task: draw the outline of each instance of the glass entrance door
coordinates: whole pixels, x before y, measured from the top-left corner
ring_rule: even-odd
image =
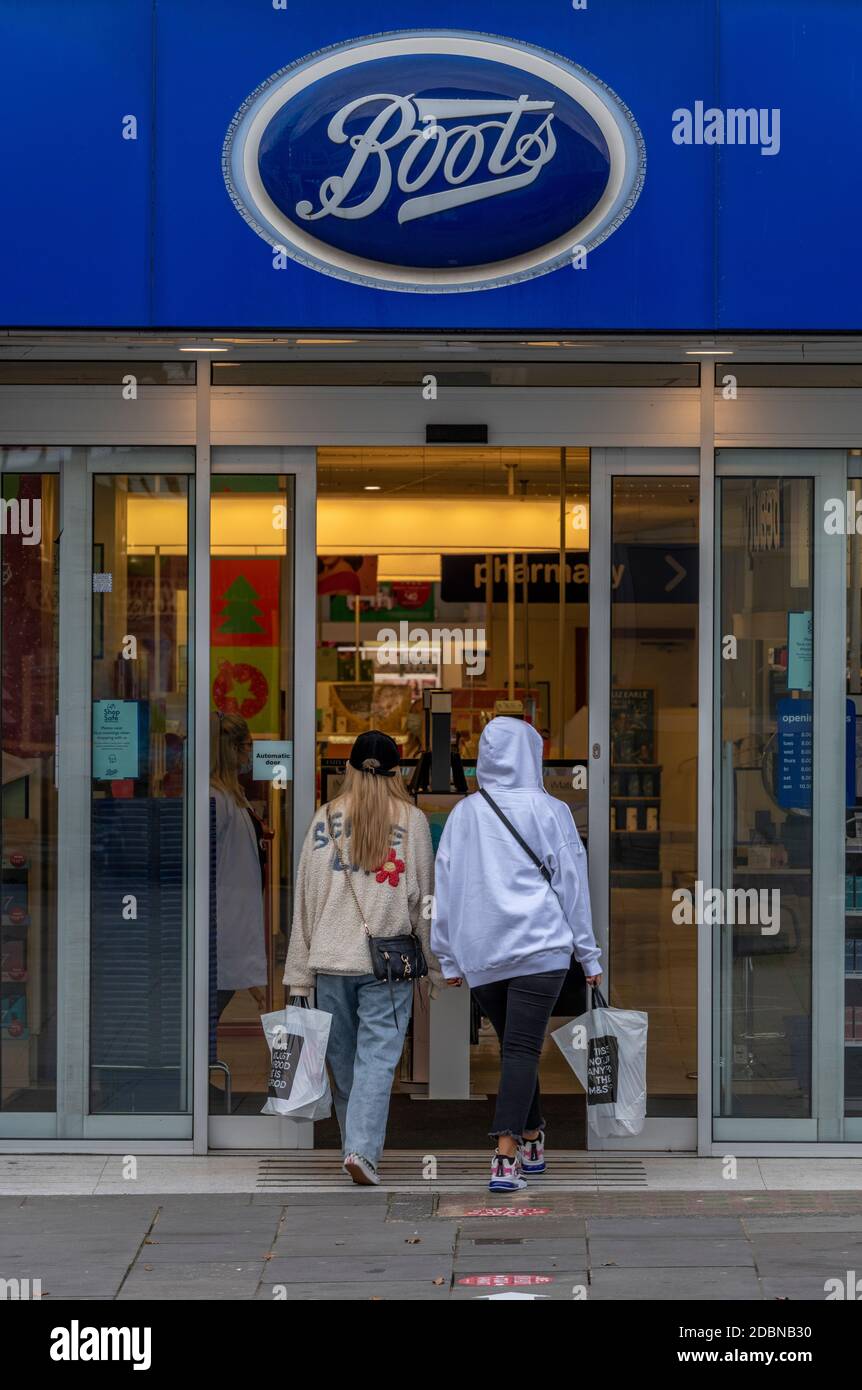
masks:
[[[860,676],[858,536],[847,527],[846,455],[840,450],[721,450],[717,456],[718,658],[715,858],[722,892],[723,920],[715,924],[713,1131],[716,1140],[832,1141],[853,1138],[862,1089],[858,1082],[856,1016],[861,1001],[855,955],[862,903],[855,895],[859,860],[857,740]]]
[[[697,836],[699,573],[698,455],[689,451],[593,450],[590,588],[590,877],[595,927],[603,952],[606,997],[612,1006],[648,1014],[647,1120],[640,1136],[599,1140],[587,1129],[589,1147],[693,1150],[696,1146],[697,1090],[697,924],[674,920],[678,891],[696,892]]]
[[[314,799],[314,687],[309,655],[314,622],[313,475],[311,451],[250,447],[214,449],[211,481],[208,648],[209,836],[207,1069],[210,1148],[304,1147],[312,1144],[312,1125],[283,1120],[269,1103],[270,1056],[261,1017],[282,1009],[287,1002],[282,978],[293,909],[295,865]]]

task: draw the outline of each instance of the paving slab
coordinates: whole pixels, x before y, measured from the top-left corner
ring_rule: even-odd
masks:
[[[569,1267],[587,1265],[587,1242],[581,1237],[555,1239],[542,1236],[528,1237],[515,1243],[509,1240],[467,1240],[462,1236],[457,1244],[459,1258],[475,1256],[479,1259],[497,1254],[503,1260],[514,1254],[529,1255],[554,1255],[569,1259]]]
[[[458,1255],[454,1263],[454,1274],[456,1279],[465,1275],[520,1274],[546,1274],[587,1264],[585,1250],[579,1248],[552,1254],[538,1252],[530,1253],[500,1251],[496,1253],[488,1252],[484,1255]]]
[[[110,1264],[118,1264],[124,1261],[127,1267],[132,1262],[141,1247],[143,1233],[130,1238],[119,1235],[115,1238],[90,1235],[63,1242],[52,1236],[20,1234],[13,1239],[0,1232],[0,1276],[10,1267],[19,1266],[23,1263],[40,1264],[59,1269],[83,1263],[97,1264],[103,1260]]]
[[[791,1271],[784,1275],[776,1274],[761,1276],[760,1283],[764,1299],[772,1301],[785,1300],[793,1301],[818,1302],[828,1301],[826,1285],[827,1278],[834,1277],[842,1278],[841,1274],[830,1276],[815,1272],[797,1273]]]
[[[280,1226],[279,1213],[265,1208],[252,1209],[246,1207],[245,1214],[201,1212],[181,1212],[161,1211],[151,1228],[152,1237],[158,1239],[223,1233],[234,1235],[251,1234],[262,1237],[267,1235],[273,1238]]]
[[[754,1266],[754,1259],[750,1245],[744,1238],[729,1236],[656,1236],[648,1240],[641,1237],[628,1238],[598,1236],[590,1240],[590,1262],[592,1268],[599,1269],[604,1266],[616,1266],[622,1268],[676,1268]]]
[[[588,1298],[592,1301],[719,1301],[725,1300],[758,1301],[763,1296],[754,1270],[742,1268],[670,1268],[666,1266],[643,1266],[638,1268],[594,1268],[591,1272],[591,1281]]]
[[[161,1265],[170,1264],[186,1264],[190,1265],[234,1262],[238,1264],[264,1260],[270,1252],[271,1243],[268,1237],[257,1239],[247,1235],[236,1237],[229,1235],[216,1234],[211,1236],[195,1236],[145,1244],[138,1255],[135,1268],[143,1264]]]
[[[862,1272],[862,1233],[832,1231],[777,1234],[771,1233],[755,1233],[750,1237],[757,1267],[761,1276],[823,1272],[823,1277],[840,1276],[850,1268]]]
[[[437,1204],[437,1198],[435,1194],[429,1192],[426,1196],[408,1197],[393,1197],[390,1201],[389,1206],[388,1219],[394,1221],[415,1221],[428,1219],[434,1216]]]
[[[793,1215],[748,1215],[742,1218],[745,1230],[751,1235],[759,1233],[777,1234],[818,1232],[862,1233],[862,1216],[818,1214],[803,1214]]]
[[[276,1200],[289,1208],[317,1208],[322,1210],[375,1208],[378,1204],[385,1208],[388,1204],[389,1194],[380,1188],[370,1187],[360,1187],[350,1183],[345,1189],[327,1193],[301,1192],[279,1193]],[[257,1192],[253,1195],[255,1201],[276,1199],[275,1193],[262,1194]]]
[[[354,1283],[370,1278],[377,1282],[424,1281],[442,1277],[449,1283],[452,1267],[452,1256],[417,1253],[413,1255],[352,1256],[348,1254],[331,1258],[308,1257],[288,1258],[275,1258],[267,1262],[263,1278],[265,1283],[315,1283],[344,1282],[347,1277]]]
[[[266,1285],[255,1294],[255,1301],[264,1300],[277,1303],[281,1301],[448,1301],[450,1294],[448,1278],[439,1286],[429,1280],[405,1283],[397,1282],[378,1282],[369,1279],[355,1282],[328,1282],[302,1285],[297,1283]]]
[[[678,1236],[700,1238],[704,1236],[743,1235],[741,1220],[738,1216],[675,1217],[650,1217],[646,1218],[589,1216],[586,1220],[587,1232],[591,1238],[605,1235],[636,1238],[646,1238]]]
[[[258,1286],[265,1266],[262,1260],[248,1262],[232,1262],[160,1265],[148,1270],[139,1263],[125,1281],[118,1295],[119,1300],[164,1300],[251,1299]]]
[[[387,1222],[381,1229],[342,1230],[337,1232],[308,1232],[299,1234],[286,1229],[280,1233],[272,1248],[276,1257],[320,1256],[402,1254],[414,1251],[418,1253],[451,1255],[455,1245],[455,1231],[438,1228],[432,1231],[418,1230],[407,1224],[393,1226]]]
[[[862,1189],[862,1159],[804,1159],[762,1158],[758,1160],[765,1186],[770,1189],[817,1191],[852,1191]]]
[[[581,1219],[507,1219],[485,1218],[457,1222],[462,1239],[504,1239],[509,1240],[537,1238],[584,1239],[586,1232],[585,1220]]]
[[[80,1296],[113,1298],[120,1287],[129,1267],[126,1261],[116,1262],[100,1260],[92,1263],[80,1261],[73,1265],[55,1266],[44,1266],[32,1272],[32,1277],[42,1279],[42,1297],[75,1299]]]
[[[55,1195],[30,1194],[20,1209],[29,1212],[49,1212],[54,1213],[65,1211],[80,1215],[86,1213],[101,1220],[112,1219],[119,1213],[126,1215],[137,1212],[157,1211],[160,1204],[152,1195],[129,1190],[129,1183],[122,1194],[112,1198],[98,1197],[91,1195],[64,1200]]]

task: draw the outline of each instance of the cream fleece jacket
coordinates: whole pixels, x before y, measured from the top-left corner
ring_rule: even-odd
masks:
[[[316,813],[305,838],[298,870],[293,922],[283,978],[289,994],[306,995],[313,989],[317,973],[348,975],[371,974],[371,959],[365,931],[344,872],[338,869],[338,857],[346,865],[349,861],[349,824],[337,806],[332,813],[333,831],[338,844],[338,856],[328,834],[325,806]],[[390,838],[396,870],[379,882],[377,874],[352,868],[352,882],[371,934],[377,938],[402,934],[412,925],[423,947],[432,986],[444,983],[437,959],[430,953],[430,920],[434,882],[434,855],[427,819],[417,807],[405,803]]]

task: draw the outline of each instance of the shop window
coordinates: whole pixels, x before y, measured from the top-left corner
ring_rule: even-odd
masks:
[[[10,472],[2,475],[2,591],[0,621],[2,648],[2,910],[0,917],[0,1113],[48,1112],[56,1108],[57,1044],[57,791],[55,771],[55,725],[58,685],[58,476],[39,472]],[[43,451],[31,450],[31,462],[38,468]],[[10,460],[24,451],[4,451]]]
[[[143,361],[130,356],[126,359],[109,361],[80,359],[54,360],[33,359],[0,361],[0,386],[43,385],[125,385],[131,375],[140,386],[194,385],[196,377],[196,363],[192,360],[162,361]]]
[[[847,621],[847,766],[845,858],[844,1057],[844,1110],[847,1117],[862,1117],[862,536],[854,532],[847,537],[847,568],[848,590]],[[857,514],[862,514],[862,480],[852,477],[848,482],[848,494],[852,494]]]
[[[427,360],[406,361],[402,358],[385,361],[288,361],[212,362],[212,379],[214,386],[337,386],[408,387],[415,390],[430,374],[440,388],[696,388],[699,384],[699,364],[693,363],[538,361],[460,362]]]

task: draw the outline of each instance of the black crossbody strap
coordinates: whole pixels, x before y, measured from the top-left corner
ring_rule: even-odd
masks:
[[[548,868],[527,843],[505,815],[490,795],[485,789],[480,788],[480,794],[491,807],[515,839],[540,871],[550,885],[553,878],[551,872]]]

